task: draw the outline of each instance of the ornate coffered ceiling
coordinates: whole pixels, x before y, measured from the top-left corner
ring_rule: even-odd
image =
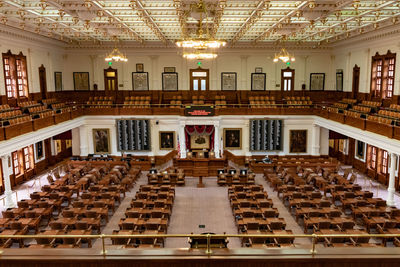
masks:
[[[198,27],[199,13],[193,5],[197,0],[95,0],[0,0],[0,23],[64,42],[72,46],[89,44],[94,45],[112,44],[115,40],[127,45],[157,46],[162,47],[174,46],[175,41],[195,35]],[[207,17],[204,21],[210,36],[227,41],[230,47],[257,46],[268,46],[277,42],[285,42],[292,45],[299,44],[327,45],[361,35],[399,23],[400,17],[400,1],[366,1],[342,0],[338,1],[324,0],[307,1],[261,0],[204,0],[208,7]]]

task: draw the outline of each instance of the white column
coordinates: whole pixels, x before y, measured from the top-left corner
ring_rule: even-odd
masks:
[[[388,192],[387,205],[390,206],[395,206],[394,196],[395,188],[395,172],[397,160],[397,155],[394,153],[390,153],[390,170],[389,179]]]
[[[248,119],[244,124],[245,127],[242,129],[242,133],[243,139],[242,138],[243,148],[245,153],[246,154],[244,155],[249,157],[253,155],[252,154],[250,151],[250,137],[249,132],[250,134],[250,123]]]
[[[241,61],[241,73],[239,74],[240,84],[237,86],[241,86],[236,89],[240,90],[250,90],[250,88],[248,86],[248,82],[247,65],[247,60],[249,56],[247,55],[242,55],[241,57],[240,55]]]
[[[184,122],[180,122],[179,134],[180,150],[180,157],[182,158],[186,158],[186,151],[185,134],[185,124]]]
[[[10,156],[6,155],[2,155],[4,156],[1,156],[2,164],[3,176],[4,180],[4,184],[5,192],[4,190],[5,198],[5,209],[17,207],[12,198],[12,194],[10,177],[9,166],[8,164],[10,160]]]
[[[159,130],[159,125],[157,124],[156,123],[157,120],[152,120],[150,121],[151,127],[150,126],[151,134],[151,151],[149,154],[149,156],[153,156],[157,154],[158,148],[160,147],[159,142],[158,135],[157,137]]]
[[[321,127],[320,128],[320,155],[328,155],[329,153],[329,130],[325,128]]]
[[[77,126],[77,128],[73,128],[71,131],[72,135],[72,155],[77,156],[81,155],[80,154],[80,130]]]
[[[214,126],[214,150],[215,156],[216,158],[220,158],[220,139],[219,128],[219,124],[216,123]]]
[[[152,55],[150,56],[151,62],[151,67],[152,65],[151,71],[149,74],[151,78],[151,81],[149,86],[149,90],[162,90],[160,81],[159,83],[161,76],[160,78],[161,74],[157,71],[158,69],[158,60],[159,56],[157,55]]]
[[[91,68],[92,74],[88,77],[92,79],[90,82],[90,86],[89,90],[93,90],[93,85],[96,84],[97,84],[98,88],[98,90],[105,90],[105,87],[104,82],[100,82],[101,79],[102,78],[97,76],[100,75],[100,72],[98,72],[96,67],[101,67],[102,65],[103,64],[98,64],[97,59],[97,55],[89,55],[91,66]],[[101,73],[103,73],[102,71]]]
[[[320,128],[318,125],[314,124],[313,125],[312,136],[312,140],[311,155],[314,155],[319,156],[320,154]]]
[[[80,145],[80,156],[87,156],[89,152],[88,147],[88,131],[87,126],[84,125],[79,127]]]

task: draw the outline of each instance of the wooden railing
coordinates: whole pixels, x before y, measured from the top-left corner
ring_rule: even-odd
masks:
[[[58,114],[44,118],[37,119],[12,126],[0,127],[0,141],[4,140],[8,140],[17,136],[21,135],[47,127],[61,123],[82,116],[126,115],[138,116],[143,115],[169,115],[184,116],[184,106],[172,108],[168,105],[153,105],[147,108],[137,108],[127,107],[123,105],[114,105],[111,107],[93,106],[81,105],[76,109],[69,112]],[[309,115],[315,115],[347,125],[395,139],[400,140],[400,127],[376,122],[344,115],[343,113],[330,112],[321,106],[315,105],[305,108],[297,108],[292,105],[288,106],[284,104],[277,104],[267,108],[258,108],[250,107],[248,104],[238,105],[229,105],[225,108],[215,108],[215,116],[224,115]]]
[[[390,238],[400,238],[400,234],[212,234],[209,233],[205,234],[120,234],[122,235],[112,234],[86,235],[69,235],[65,234],[55,235],[0,235],[3,240],[11,239],[15,240],[22,239],[65,239],[69,238],[77,240],[78,239],[100,239],[101,241],[100,253],[104,256],[108,254],[107,246],[105,240],[108,239],[135,239],[158,238],[163,239],[165,238],[206,239],[206,243],[204,247],[205,256],[213,254],[212,245],[212,240],[225,240],[228,238],[238,238],[242,239],[257,238],[268,238],[272,239],[277,238],[285,238],[294,240],[296,238],[308,239],[312,241],[309,248],[309,255],[316,255],[318,252],[316,246],[319,240],[327,238],[342,238],[347,239],[361,237],[385,239]],[[24,256],[31,254],[36,256],[39,255],[46,257],[46,253],[47,251],[45,247],[41,249],[32,249],[32,250],[21,248],[18,250],[24,250]],[[382,254],[399,256],[398,249],[385,251],[387,248],[382,246],[379,250]],[[142,250],[147,250],[147,255],[158,256],[159,250],[142,248]],[[285,248],[285,255],[294,255],[296,252],[295,247]],[[356,254],[367,255],[371,252],[367,250],[357,250]],[[0,255],[7,255],[8,248],[0,249]],[[75,249],[78,256],[81,253],[82,249]],[[74,251],[74,248],[66,248],[66,250]],[[346,249],[352,248],[351,246],[347,246]],[[237,256],[234,252],[231,256]],[[117,250],[121,250],[120,245]],[[248,250],[251,254],[252,249]],[[289,252],[293,249],[293,253]],[[51,246],[49,249],[53,249]]]

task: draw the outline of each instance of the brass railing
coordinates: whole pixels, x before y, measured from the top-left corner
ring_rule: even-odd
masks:
[[[311,243],[310,254],[313,255],[317,254],[316,246],[319,238],[342,238],[359,237],[392,238],[400,238],[400,234],[256,234],[258,235],[252,234],[156,234],[152,235],[146,234],[135,234],[113,235],[104,234],[94,235],[67,235],[64,234],[60,235],[0,235],[0,239],[30,239],[53,238],[99,239],[101,239],[101,255],[107,255],[107,251],[105,241],[105,239],[134,238],[140,239],[147,238],[188,238],[207,239],[207,244],[205,250],[206,254],[210,255],[213,254],[211,241],[212,239],[233,238],[303,238],[311,239]],[[0,255],[4,253],[7,249],[7,248],[0,251]],[[36,255],[38,250],[34,250]],[[399,256],[398,252],[394,253]]]

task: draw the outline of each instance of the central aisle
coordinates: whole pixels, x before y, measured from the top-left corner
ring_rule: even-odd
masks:
[[[208,232],[219,234],[227,233],[228,234],[237,234],[237,228],[235,224],[227,194],[227,187],[219,187],[216,182],[216,177],[203,179],[206,188],[197,188],[197,184],[198,178],[186,178],[186,185],[183,187],[176,187],[174,205],[169,227],[168,228],[168,234],[188,234],[192,233],[197,234]],[[187,239],[177,238],[167,238],[165,245],[168,248],[177,248],[188,247]],[[228,248],[236,248],[240,247],[240,241],[236,238],[230,238]],[[199,228],[199,225],[204,225],[206,228]]]

